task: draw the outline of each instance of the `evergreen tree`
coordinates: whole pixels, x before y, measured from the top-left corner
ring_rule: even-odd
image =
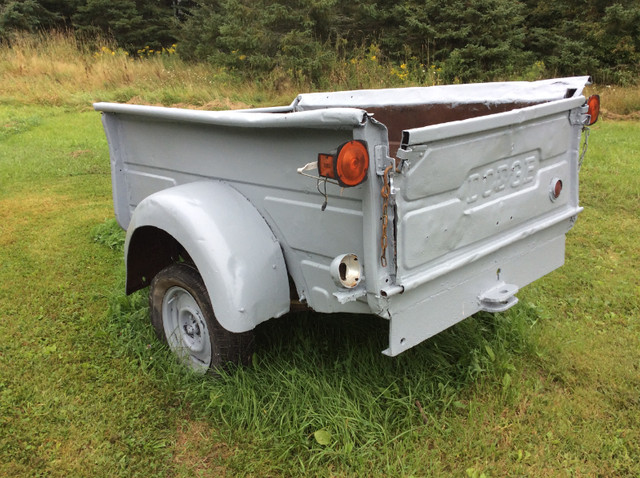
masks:
[[[185,23],[180,35],[181,44],[180,53],[187,59],[204,59],[249,73],[264,72],[279,68],[294,76],[302,76],[313,80],[319,78],[325,69],[335,58],[335,52],[329,45],[329,39],[339,36],[335,20],[338,6],[338,0],[317,0],[313,1],[297,0],[208,0],[199,6]]]
[[[566,0],[560,3],[554,0],[355,0],[347,2],[336,0],[0,0],[0,39],[6,39],[15,31],[37,32],[55,29],[72,29],[85,39],[112,37],[119,46],[133,52],[148,46],[156,50],[180,40],[179,52],[186,59],[212,62],[252,75],[278,70],[282,74],[314,81],[323,77],[338,58],[375,44],[381,60],[440,66],[445,81],[474,81],[508,77],[520,73],[535,62],[543,62],[550,75],[592,74],[598,82],[634,83],[640,74],[640,3],[636,0]]]
[[[631,84],[636,83],[640,74],[640,7],[638,3],[631,2],[625,6],[618,3],[605,8],[602,21],[594,25],[590,36],[594,50],[599,58],[602,68],[600,81],[613,81],[619,83]]]
[[[23,0],[21,1],[11,1],[0,3],[0,37],[7,37],[13,31],[20,31],[35,32],[52,28],[59,25],[63,20],[60,15],[45,8],[41,3],[36,0]]]
[[[523,40],[524,36],[522,6],[519,2],[511,0],[425,0],[421,1],[386,2],[387,18],[383,23],[380,41],[382,47],[390,57],[398,61],[412,57],[424,64],[437,64],[442,66],[447,80],[475,81],[489,79],[521,67],[526,60],[526,55],[523,50]],[[392,23],[387,19],[396,19]]]
[[[546,64],[553,74],[566,75],[591,73],[597,81],[635,82],[640,71],[640,4],[635,0],[619,0],[612,5],[608,0],[594,0],[587,3],[580,0],[566,0],[561,4],[548,0],[527,0],[526,18],[527,32],[525,47]]]
[[[78,7],[77,11],[72,17],[73,24],[78,34],[87,38],[94,38],[98,36],[114,38],[120,47],[134,52],[147,46],[158,48],[169,45],[175,41],[174,30],[174,12],[171,2],[159,0],[86,0],[86,2]]]
[[[55,28],[72,28],[72,23],[71,19],[78,7],[84,3],[84,0],[40,0],[38,1],[45,9],[56,14],[59,19],[59,21]]]

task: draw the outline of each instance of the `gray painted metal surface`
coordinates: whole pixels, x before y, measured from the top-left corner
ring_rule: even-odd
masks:
[[[115,214],[130,238],[140,227],[152,226],[173,236],[188,252],[204,277],[218,321],[227,329],[240,332],[289,310],[289,274],[300,301],[320,312],[373,313],[390,320],[389,355],[395,355],[480,310],[501,311],[516,304],[516,291],[564,263],[564,237],[578,215],[578,152],[585,113],[582,92],[587,76],[543,81],[311,94],[300,95],[290,106],[227,112],[209,112],[98,103],[110,146]],[[357,187],[344,189],[298,174],[298,169],[352,139],[367,141],[371,164],[367,179]],[[344,254],[357,254],[365,276],[356,289],[339,288],[330,270],[333,259]],[[381,263],[382,216],[388,218],[386,264]],[[550,191],[559,180],[563,182],[561,195],[554,199]],[[385,180],[390,195],[386,205],[381,193]]]
[[[523,81],[453,85],[372,90],[364,90],[302,94],[292,103],[296,111],[314,110],[319,108],[352,107],[364,108],[381,106],[447,104],[454,107],[479,101],[488,104],[530,102],[547,102],[566,98],[568,93],[579,96],[589,78],[584,76],[528,82]]]
[[[210,296],[212,306],[221,325],[232,332],[242,332],[253,329],[258,323],[273,317],[280,316],[289,311],[289,290],[285,262],[278,242],[264,220],[246,198],[229,185],[219,181],[196,181],[157,192],[143,199],[134,212],[125,242],[126,250],[135,231],[142,227],[151,226],[165,231],[178,241],[197,265]]]

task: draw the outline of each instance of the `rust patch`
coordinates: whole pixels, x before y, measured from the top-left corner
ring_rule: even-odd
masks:
[[[472,103],[455,105],[449,104],[408,105],[400,106],[378,107],[366,107],[367,112],[374,115],[374,119],[384,124],[388,129],[390,153],[394,153],[401,144],[403,130],[405,130],[479,117],[513,110],[537,104],[528,102],[518,102],[514,103],[491,104],[479,103]]]

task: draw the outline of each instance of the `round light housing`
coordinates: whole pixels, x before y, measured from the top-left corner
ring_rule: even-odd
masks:
[[[551,182],[550,187],[550,198],[553,202],[554,201],[559,197],[561,193],[563,188],[563,184],[562,180],[558,178],[554,178]]]
[[[362,142],[353,140],[346,143],[340,147],[337,155],[336,168],[337,178],[341,184],[348,187],[355,186],[363,182],[366,177],[369,165],[369,158],[367,148]]]
[[[355,288],[362,280],[362,268],[357,256],[354,254],[344,254],[334,258],[330,266],[330,272],[333,279],[338,286],[349,289]]]
[[[341,187],[351,187],[359,185],[366,179],[369,166],[369,156],[366,142],[361,140],[352,140],[341,145],[334,151],[330,153],[319,153],[318,158],[317,165],[320,176],[336,180]]]
[[[600,110],[600,99],[599,95],[592,95],[587,100],[589,119],[588,126],[592,125],[598,121]]]

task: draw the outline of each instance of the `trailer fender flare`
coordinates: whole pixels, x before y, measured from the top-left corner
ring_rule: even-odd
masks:
[[[207,180],[176,186],[154,193],[141,201],[133,213],[125,241],[125,258],[127,269],[127,294],[139,289],[149,284],[158,271],[178,259],[176,251],[181,248],[198,269],[207,289],[216,318],[225,329],[238,333],[250,330],[263,321],[288,313],[290,306],[289,284],[285,262],[279,242],[262,216],[243,194],[224,182]]]

